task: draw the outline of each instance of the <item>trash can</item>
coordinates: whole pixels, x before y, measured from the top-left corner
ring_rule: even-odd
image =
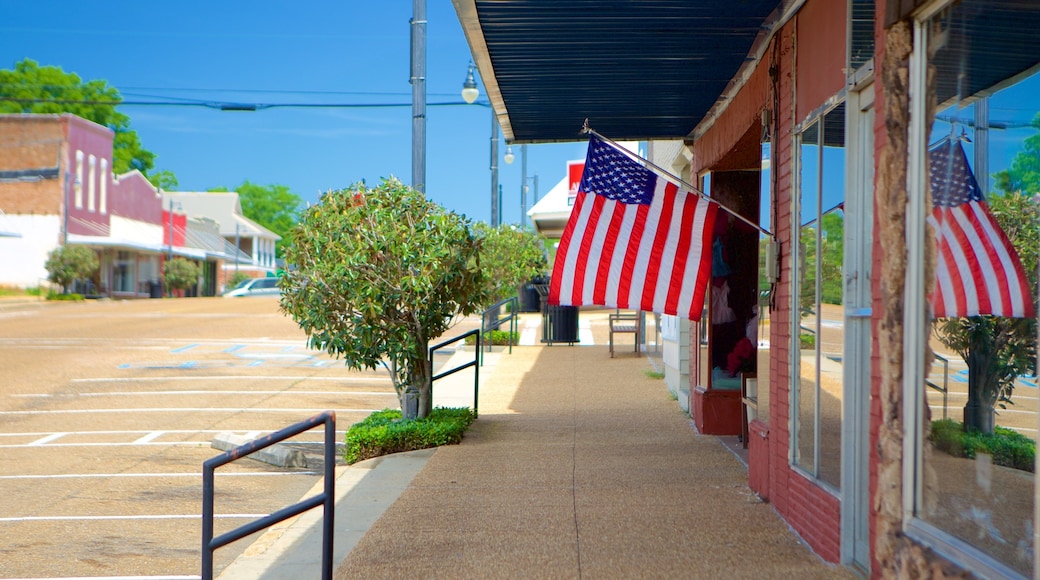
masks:
[[[540,297],[534,282],[529,282],[521,286],[519,297],[519,310],[523,313],[540,312]]]
[[[162,283],[153,281],[149,283],[149,292],[150,298],[162,298],[163,294],[162,289]]]
[[[572,306],[555,306],[549,305],[547,308],[547,315],[549,327],[548,338],[547,342],[551,344],[557,342],[573,344],[579,342],[578,333],[578,307]]]

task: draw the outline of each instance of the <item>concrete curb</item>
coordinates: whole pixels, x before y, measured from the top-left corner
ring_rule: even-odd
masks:
[[[307,461],[305,455],[302,451],[289,448],[279,443],[270,446],[255,452],[246,457],[280,467],[286,468],[291,467],[298,467],[303,468],[307,467]],[[252,442],[253,439],[231,433],[220,433],[212,440],[211,447],[224,451],[228,451]]]
[[[370,459],[353,465],[336,467],[336,489],[333,562],[335,570],[371,526],[408,486],[437,449],[426,449]],[[296,580],[320,577],[322,548],[322,510],[316,508],[269,528],[218,576],[218,580]],[[322,493],[324,483],[320,479],[301,500]]]

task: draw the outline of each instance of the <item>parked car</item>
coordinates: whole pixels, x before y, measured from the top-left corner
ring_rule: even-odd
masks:
[[[233,297],[262,296],[275,296],[280,294],[280,290],[278,286],[278,278],[274,277],[264,277],[262,278],[253,278],[244,280],[234,288],[224,293],[223,296],[228,298]]]

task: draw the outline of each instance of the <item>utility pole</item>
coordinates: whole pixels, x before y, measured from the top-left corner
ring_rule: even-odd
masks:
[[[412,188],[425,194],[426,161],[425,157],[426,149],[426,28],[427,21],[426,10],[426,0],[413,0],[413,15],[411,21],[411,72],[413,123],[412,128]]]

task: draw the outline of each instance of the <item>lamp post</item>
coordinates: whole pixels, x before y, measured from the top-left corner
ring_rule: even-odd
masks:
[[[497,227],[501,222],[501,188],[499,183],[498,166],[498,138],[499,124],[493,107],[491,107],[491,116],[490,164],[491,178],[491,227]],[[474,103],[479,95],[479,91],[474,77],[475,67],[470,63],[461,94],[464,101],[469,104]],[[511,164],[514,158],[511,147],[507,145],[507,149],[504,159],[507,164]]]

